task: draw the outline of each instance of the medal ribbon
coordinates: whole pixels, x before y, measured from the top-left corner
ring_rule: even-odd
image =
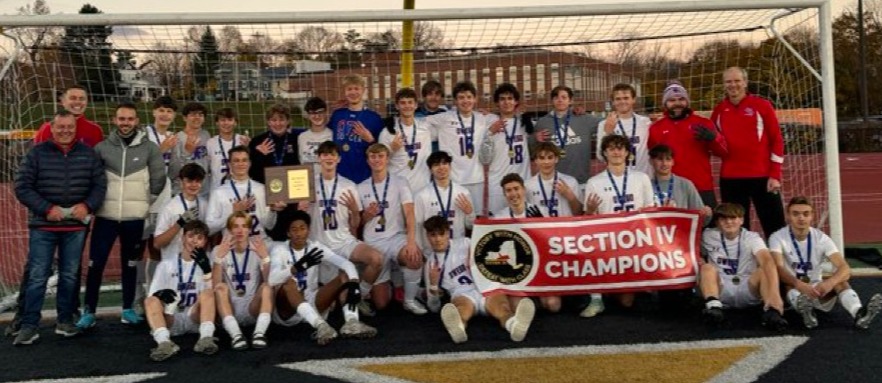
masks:
[[[556,191],[555,187],[558,181],[558,173],[559,172],[555,171],[553,181],[551,187],[551,198],[549,199],[547,195],[541,175],[539,177],[538,181],[541,193],[543,198],[543,202],[548,209],[550,215],[554,217],[558,216],[558,213],[554,206]]]
[[[737,275],[739,265],[740,261],[741,251],[741,240],[743,229],[739,232],[737,240],[737,250],[736,257],[734,262],[729,258],[729,254],[728,249],[725,242],[725,238],[722,231],[720,231],[721,244],[726,256],[730,263],[728,270],[726,270],[726,275]]]
[[[807,249],[806,256],[807,257],[803,258],[800,248],[792,229],[789,230],[791,240],[793,245],[794,249],[799,261],[798,265],[797,276],[807,276],[808,272],[812,267],[812,263],[810,258],[812,253],[812,243],[811,232],[809,231],[807,238]],[[798,272],[802,269],[802,273]]]
[[[380,211],[377,217],[383,217],[386,205],[387,193],[388,192],[391,175],[386,173],[385,186],[384,184],[383,195],[382,200],[381,200],[377,191],[376,186],[372,181],[371,186],[375,197],[380,207]]]
[[[568,109],[564,123],[563,128],[564,132],[561,134],[561,127],[556,112],[551,112],[554,118],[555,128],[555,134],[559,142],[559,145],[561,150],[565,149],[566,143],[566,129],[569,127],[571,115],[570,111]]]
[[[194,278],[196,267],[196,263],[194,260],[190,269],[190,273],[188,278],[186,284],[184,284],[183,271],[183,264],[182,257],[183,256],[179,255],[178,262],[178,289],[180,293],[179,295],[183,298],[184,292],[188,290],[192,283]],[[182,304],[184,301],[182,298]]]
[[[451,184],[448,185],[448,190],[447,205],[443,204],[443,202],[438,186],[433,178],[432,183],[436,196],[436,197],[441,209],[441,214],[445,219],[449,219],[449,207],[451,206],[453,185]]]
[[[624,172],[623,183],[621,193],[619,193],[619,189],[616,183],[610,170],[606,171],[613,188],[616,195],[616,199],[619,204],[623,210],[627,199],[627,187],[628,173],[628,169],[626,166]]]
[[[232,189],[237,200],[237,201],[241,201],[242,199],[235,185],[235,182],[231,180],[230,185]],[[247,186],[246,198],[251,196],[252,185],[251,184],[251,180],[249,179]]]
[[[669,180],[669,183],[667,189],[667,194],[663,194],[660,187],[660,184],[657,177],[654,180],[654,186],[656,195],[660,202],[660,206],[665,206],[666,202],[672,199],[672,195],[674,182],[674,177],[673,174]]]
[[[336,174],[330,195],[330,199],[327,198],[324,183],[324,178],[321,176],[319,176],[320,182],[320,187],[322,194],[322,202],[324,206],[324,211],[327,216],[330,216],[332,213],[331,204],[331,200],[335,199],[336,190],[339,176]]]
[[[458,120],[461,127],[462,133],[465,139],[465,148],[466,154],[470,153],[474,154],[474,133],[476,117],[472,112],[471,121],[471,126],[468,130],[466,128],[461,115],[457,113]]]
[[[234,279],[237,285],[236,288],[238,290],[244,290],[245,274],[249,260],[250,252],[250,247],[246,247],[245,254],[241,271],[238,266],[238,262],[234,250],[231,250],[230,253],[232,260],[234,268]]]

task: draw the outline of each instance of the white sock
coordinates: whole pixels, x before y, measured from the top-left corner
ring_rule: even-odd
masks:
[[[314,328],[316,328],[322,321],[315,308],[310,304],[306,302],[302,302],[302,303],[298,305],[296,310],[298,315],[302,318]]]
[[[506,321],[504,326],[505,328],[508,332],[511,332],[515,321],[515,317],[513,316],[507,320]]]
[[[410,269],[402,266],[402,271],[404,282],[404,302],[414,301],[416,297],[419,290],[419,285],[422,275],[422,270],[418,269]]]
[[[360,288],[362,296],[364,297],[368,296],[373,285],[370,283],[364,281],[360,281]]]
[[[797,300],[801,294],[797,289],[790,289],[787,293],[787,297],[788,301],[793,308],[795,308]]]
[[[216,329],[214,323],[210,321],[205,321],[200,324],[199,329],[200,338],[206,338],[213,337],[214,333]]]
[[[271,321],[271,315],[268,313],[260,313],[257,318],[254,331],[255,334],[260,333],[265,334]]]
[[[600,303],[602,303],[602,294],[593,293],[592,295],[591,293],[591,302],[593,303],[596,301]]]
[[[157,344],[157,345],[170,340],[170,334],[169,330],[165,327],[161,327],[153,331],[152,335],[153,335],[154,340]]]
[[[840,293],[838,297],[840,303],[844,309],[846,309],[852,317],[855,317],[858,311],[862,306],[860,299],[856,292],[852,289],[846,289]]]
[[[232,339],[242,334],[238,324],[235,318],[231,315],[230,315],[223,318],[222,323],[225,330],[226,330]]]
[[[343,313],[345,321],[347,322],[351,320],[359,320],[359,315],[357,307],[355,310],[349,308],[349,305],[345,304],[344,304],[342,308]]]

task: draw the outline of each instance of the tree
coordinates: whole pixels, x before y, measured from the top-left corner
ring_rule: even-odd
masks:
[[[60,29],[56,27],[35,27],[31,28],[13,28],[8,31],[11,35],[15,36],[23,45],[32,65],[36,64],[42,49],[47,46],[57,43],[59,33]],[[51,13],[49,6],[45,0],[35,0],[33,5],[29,4],[18,8],[18,14],[23,16],[36,15],[47,15]]]
[[[293,39],[287,40],[284,44],[284,50],[294,59],[331,60],[333,53],[337,52],[341,50],[345,41],[342,34],[320,26],[308,26],[297,33]]]
[[[192,73],[187,54],[182,52],[180,47],[171,47],[162,42],[157,42],[151,48],[152,53],[145,55],[145,63],[140,67],[157,78],[160,84],[165,88],[168,93],[173,95],[177,98],[189,99],[193,96],[187,90],[191,88],[192,78],[186,74]]]
[[[214,77],[217,69],[219,68],[221,61],[217,40],[211,27],[206,27],[201,36],[198,46],[199,50],[195,57],[193,65],[194,77],[195,86],[204,91],[209,90],[209,85]]]
[[[105,25],[93,25],[89,26],[71,26],[65,27],[64,35],[61,39],[60,48],[63,57],[68,58],[77,82],[86,88],[94,101],[115,100],[118,93],[119,72],[112,63],[113,46],[108,40],[112,32],[112,27]],[[102,13],[99,9],[89,4],[85,4],[80,10],[79,14],[98,14]]]
[[[119,69],[136,69],[136,61],[134,56],[132,52],[128,50],[118,50],[116,53],[116,67]]]

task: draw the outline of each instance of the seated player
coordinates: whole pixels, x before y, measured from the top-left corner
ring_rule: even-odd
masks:
[[[431,247],[423,253],[428,254],[427,281],[429,282],[428,305],[433,312],[441,311],[441,318],[454,343],[461,343],[467,341],[466,324],[476,314],[489,315],[498,320],[501,326],[509,333],[512,340],[518,342],[525,338],[535,314],[535,307],[532,299],[521,299],[515,306],[511,297],[501,293],[493,293],[485,298],[473,283],[468,263],[470,256],[470,239],[464,237],[450,239],[450,222],[442,216],[433,216],[425,221],[424,226]],[[441,307],[441,297],[444,292],[450,296],[450,302]]]
[[[211,262],[205,250],[207,242],[208,228],[202,221],[192,220],[183,225],[183,236],[178,257],[160,262],[157,266],[149,291],[150,296],[145,300],[145,309],[148,323],[157,347],[151,350],[150,358],[155,361],[161,361],[169,358],[179,351],[179,347],[169,337],[198,332],[200,337],[194,348],[194,352],[212,355],[218,350],[214,336],[215,300],[211,280]]]
[[[307,213],[297,210],[292,216],[292,220],[288,232],[289,240],[274,247],[271,253],[270,283],[274,290],[275,301],[272,321],[280,325],[290,327],[305,321],[316,329],[314,337],[319,345],[325,345],[338,336],[338,332],[324,320],[341,289],[346,289],[346,303],[343,308],[345,322],[340,331],[344,337],[368,338],[376,335],[376,329],[361,322],[357,308],[361,298],[357,270],[352,262],[334,253],[328,248],[320,243],[308,240],[311,218]]]
[[[874,294],[869,300],[866,306],[863,306],[858,295],[849,285],[850,267],[831,238],[820,230],[811,226],[814,215],[813,206],[807,197],[798,196],[791,199],[786,207],[789,225],[772,234],[769,239],[770,251],[776,262],[778,273],[788,301],[802,317],[804,325],[810,329],[818,326],[818,321],[814,314],[815,309],[827,312],[832,310],[838,299],[843,308],[854,318],[855,326],[861,329],[867,329],[882,307],[882,294]],[[829,260],[837,271],[827,279],[823,279],[820,264]]]
[[[699,287],[705,302],[703,314],[710,323],[721,323],[724,319],[723,308],[742,308],[762,304],[764,308],[761,324],[775,330],[782,330],[789,324],[783,317],[783,304],[778,287],[778,276],[775,264],[768,249],[759,234],[742,228],[745,210],[738,204],[722,203],[715,210],[716,228],[706,229],[703,234],[702,243],[702,252],[706,255],[707,261],[701,265]]]
[[[214,261],[213,280],[215,287],[217,310],[223,326],[230,336],[232,348],[236,350],[248,349],[248,344],[240,329],[240,325],[245,326],[255,325],[250,347],[259,349],[267,347],[266,332],[271,320],[272,303],[272,290],[269,286],[268,281],[270,258],[264,241],[258,236],[249,236],[252,225],[251,215],[243,211],[236,211],[229,216],[226,227],[228,233],[213,251]]]

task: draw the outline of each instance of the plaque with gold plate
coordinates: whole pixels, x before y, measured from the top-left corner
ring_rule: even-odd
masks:
[[[295,165],[293,166],[285,166],[269,167],[265,168],[266,194],[266,199],[268,206],[277,202],[294,203],[302,201],[314,201],[315,189],[313,172],[314,170],[312,165]]]

